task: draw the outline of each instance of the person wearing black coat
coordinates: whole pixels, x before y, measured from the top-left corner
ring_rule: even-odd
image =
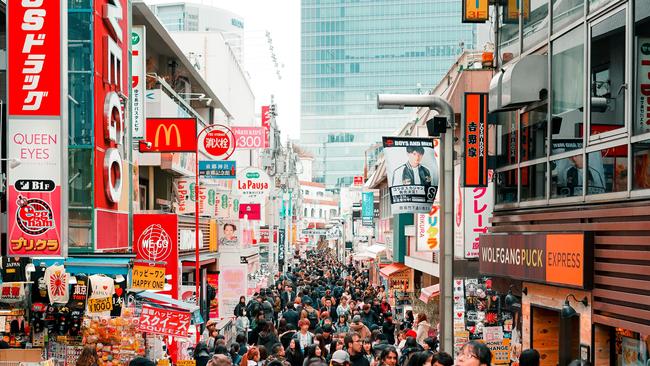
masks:
[[[234,313],[235,317],[239,317],[244,316],[244,312],[246,309],[246,300],[245,296],[241,296],[239,300],[239,302],[236,306],[234,310]]]
[[[396,326],[394,322],[393,323],[392,313],[388,312],[389,313],[386,313],[384,317],[385,317],[384,321],[382,325],[382,332],[386,337],[388,344],[393,345],[395,344],[395,334]]]
[[[282,313],[282,317],[287,321],[287,325],[293,325],[297,329],[299,318],[300,320],[300,313],[296,311],[293,303],[289,303],[287,307],[288,310]]]

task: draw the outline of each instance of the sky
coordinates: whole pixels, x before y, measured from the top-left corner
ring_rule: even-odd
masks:
[[[278,1],[256,0],[185,0],[185,2],[211,5],[229,10],[244,18],[245,40],[244,68],[248,72],[255,97],[256,114],[260,113],[261,106],[269,104],[273,94],[278,113],[277,121],[285,142],[287,137],[297,139],[300,135],[300,0],[284,0]],[[280,68],[281,80],[277,77],[265,31],[270,31],[274,51]],[[146,0],[150,4],[158,4],[184,1],[182,0]]]

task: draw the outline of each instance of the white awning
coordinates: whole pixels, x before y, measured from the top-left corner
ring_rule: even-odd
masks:
[[[386,246],[382,244],[375,244],[366,248],[365,251],[370,254],[372,254],[375,256],[385,251],[386,250]]]

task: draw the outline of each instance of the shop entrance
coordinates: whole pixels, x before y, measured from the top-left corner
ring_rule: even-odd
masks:
[[[559,310],[535,306],[531,306],[531,346],[540,353],[540,365],[547,366],[567,365],[571,360],[579,358],[580,326],[579,315],[568,319],[561,319]]]

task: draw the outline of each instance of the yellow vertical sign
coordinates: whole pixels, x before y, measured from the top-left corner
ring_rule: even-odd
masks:
[[[503,12],[503,23],[518,23],[518,21],[520,6],[523,2],[523,20],[526,21],[529,19],[530,13],[530,0],[508,0]]]
[[[489,0],[463,0],[463,16],[462,23],[483,23],[487,21],[489,17],[488,13],[489,4]]]

